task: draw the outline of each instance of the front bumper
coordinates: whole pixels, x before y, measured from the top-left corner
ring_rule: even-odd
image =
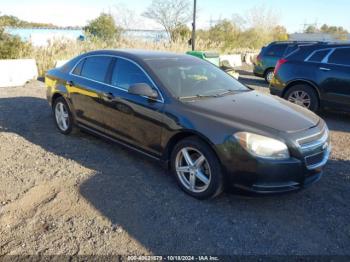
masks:
[[[287,160],[272,160],[257,158],[250,155],[242,149],[244,151],[237,150],[238,147],[230,147],[235,148],[235,152],[228,153],[226,150],[226,156],[232,159],[227,158],[223,161],[223,165],[228,176],[230,185],[237,188],[252,192],[263,194],[288,192],[302,189],[320,180],[323,174],[323,168],[327,163],[332,148],[328,145],[327,148],[317,148],[317,153],[313,152],[301,157],[292,157]]]
[[[307,169],[301,161],[295,159],[288,162],[276,164],[278,163],[269,162],[259,163],[253,172],[237,172],[231,173],[230,179],[233,187],[252,192],[264,194],[275,193],[280,193],[298,190],[306,187],[320,180],[323,174],[323,166],[312,170]]]

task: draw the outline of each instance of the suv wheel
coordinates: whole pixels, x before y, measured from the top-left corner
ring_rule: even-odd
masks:
[[[269,84],[270,84],[274,77],[274,70],[272,69],[270,69],[266,71],[265,76],[265,81]]]
[[[315,91],[310,86],[306,85],[296,85],[288,90],[284,97],[288,101],[296,104],[309,109],[310,110],[316,112],[319,108],[319,102],[318,97]]]
[[[171,160],[171,169],[176,178],[179,185],[186,193],[198,199],[207,199],[216,197],[223,191],[224,185],[224,178],[219,161],[210,147],[205,143],[195,137],[190,137],[179,142],[175,147],[172,153]]]
[[[63,97],[58,97],[54,102],[53,106],[53,110],[55,122],[57,127],[61,133],[67,135],[76,131],[76,129],[74,126],[73,116],[71,112],[67,103]]]

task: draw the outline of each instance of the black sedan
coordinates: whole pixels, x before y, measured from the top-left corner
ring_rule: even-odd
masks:
[[[119,143],[160,161],[170,168],[182,190],[200,200],[217,196],[229,185],[260,193],[285,192],[302,188],[320,179],[323,167],[328,159],[330,150],[328,129],[324,121],[310,111],[276,97],[261,94],[248,88],[212,64],[191,56],[168,53],[130,50],[105,50],[86,53],[73,59],[60,68],[49,71],[46,76],[47,98],[52,107],[56,125],[61,133],[68,134],[79,128]]]

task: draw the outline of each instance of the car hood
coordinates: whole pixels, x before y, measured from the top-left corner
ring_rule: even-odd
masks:
[[[197,113],[204,114],[211,117],[224,120],[225,122],[230,121],[251,126],[256,128],[263,127],[281,132],[296,132],[312,128],[318,124],[320,120],[320,118],[312,112],[306,109],[291,103],[278,97],[262,94],[255,91],[249,91],[216,98],[200,99],[192,101],[189,104],[192,110],[197,111]]]

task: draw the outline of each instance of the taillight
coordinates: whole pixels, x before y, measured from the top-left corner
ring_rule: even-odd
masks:
[[[275,68],[274,73],[276,75],[278,71],[283,64],[287,62],[287,60],[285,59],[282,59],[278,60],[278,61]]]
[[[258,61],[256,62],[261,62],[261,54],[259,54],[256,59]]]

